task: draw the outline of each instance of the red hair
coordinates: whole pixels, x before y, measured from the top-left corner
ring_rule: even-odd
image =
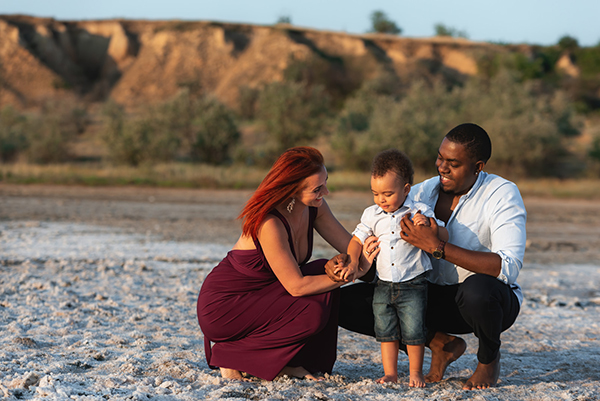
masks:
[[[300,189],[304,179],[319,172],[324,166],[324,160],[322,155],[317,149],[310,147],[295,147],[287,150],[279,157],[243,209],[238,218],[243,219],[243,234],[256,240],[260,226],[269,212],[282,202],[291,197]]]

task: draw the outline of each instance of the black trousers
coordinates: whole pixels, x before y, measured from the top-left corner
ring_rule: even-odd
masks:
[[[510,287],[493,277],[481,274],[476,274],[467,278],[463,283],[447,286],[442,286],[429,283],[426,323],[430,340],[436,332],[455,334],[474,333],[479,340],[479,347],[477,355],[479,362],[486,364],[493,362],[497,357],[501,343],[500,334],[512,326],[516,319],[520,310],[518,299]],[[341,288],[341,302],[339,314],[339,325],[348,330],[375,337],[372,304],[374,285],[369,283],[359,283]]]

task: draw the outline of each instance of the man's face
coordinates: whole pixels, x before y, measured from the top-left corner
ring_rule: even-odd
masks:
[[[483,167],[483,162],[477,162],[468,154],[464,145],[452,142],[444,138],[438,151],[438,156],[436,161],[436,165],[440,179],[441,191],[455,195],[462,195],[468,192],[475,182],[477,178],[477,174]]]

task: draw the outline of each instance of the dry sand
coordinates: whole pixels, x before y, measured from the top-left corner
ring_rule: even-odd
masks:
[[[524,268],[519,281],[524,288],[525,302],[516,324],[503,335],[501,379],[497,387],[483,391],[462,391],[462,384],[476,365],[476,338],[465,335],[469,347],[465,355],[449,367],[444,381],[417,390],[407,388],[408,359],[400,357],[400,384],[378,385],[372,381],[382,373],[378,343],[369,338],[340,329],[337,363],[332,376],[319,383],[286,378],[271,382],[256,380],[245,384],[222,379],[205,365],[202,335],[195,317],[195,299],[204,277],[235,241],[240,232],[236,217],[250,192],[236,191],[180,190],[138,188],[90,188],[43,186],[16,186],[0,184],[0,396],[9,399],[143,399],[359,400],[420,399],[454,400],[461,399],[496,400],[600,400],[600,206],[599,202],[526,199],[528,214],[528,246]],[[354,227],[364,207],[372,202],[369,194],[337,192],[327,197],[333,211],[349,230]],[[321,241],[316,243],[315,256],[330,257],[334,252]]]

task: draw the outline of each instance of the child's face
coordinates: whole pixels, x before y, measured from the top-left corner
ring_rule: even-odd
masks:
[[[403,204],[410,190],[410,184],[407,183],[395,173],[389,170],[383,177],[371,177],[371,187],[374,198],[374,202],[383,209],[386,213],[392,213],[399,209]]]

